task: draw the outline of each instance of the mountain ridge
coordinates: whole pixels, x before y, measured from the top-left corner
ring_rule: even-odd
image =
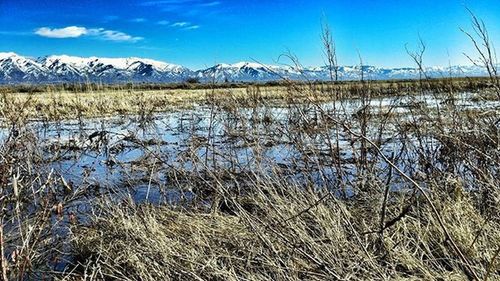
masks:
[[[330,72],[327,66],[299,68],[287,66],[267,65],[254,62],[241,62],[230,64],[221,63],[205,69],[195,70],[179,65],[151,59],[134,57],[124,58],[88,57],[83,57],[63,55],[54,55],[32,58],[19,55],[13,52],[0,52],[0,84],[13,84],[30,83],[34,84],[53,83],[97,82],[108,83],[143,82],[181,82],[194,79],[201,82],[260,82],[275,81],[284,79],[297,80],[330,80]],[[415,79],[419,77],[418,69],[409,67],[387,68],[365,65],[361,66],[338,66],[339,80],[359,80],[363,70],[363,78],[373,80],[408,79]],[[487,74],[482,68],[475,66],[453,66],[449,67],[429,67],[425,68],[427,76],[435,78],[446,77],[483,76]]]

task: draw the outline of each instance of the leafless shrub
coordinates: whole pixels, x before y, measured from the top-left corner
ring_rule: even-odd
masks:
[[[464,53],[464,55],[468,58],[470,62],[477,66],[480,66],[485,68],[493,84],[496,88],[497,96],[500,100],[500,82],[497,69],[498,63],[496,55],[496,51],[490,39],[485,23],[474,14],[471,10],[467,8],[471,18],[472,32],[467,31],[461,27],[460,29],[472,42],[476,51],[480,58],[475,59],[468,55]]]

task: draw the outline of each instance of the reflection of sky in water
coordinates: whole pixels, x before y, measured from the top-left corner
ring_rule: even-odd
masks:
[[[154,115],[152,119],[145,123],[137,116],[97,118],[84,120],[80,123],[76,119],[57,123],[36,121],[29,124],[25,129],[37,136],[44,149],[44,157],[51,160],[51,167],[68,181],[76,185],[84,183],[131,189],[136,200],[145,201],[144,185],[148,186],[152,170],[163,170],[173,167],[189,169],[203,169],[205,164],[210,168],[215,159],[217,167],[242,171],[279,165],[283,167],[301,165],[303,156],[287,135],[287,128],[293,131],[297,116],[306,115],[313,118],[318,111],[317,106],[300,104],[288,107],[240,108],[236,114],[217,110],[210,135],[214,138],[207,144],[210,110],[206,107]],[[413,97],[406,96],[374,99],[370,102],[370,112],[386,112],[389,106],[394,106],[393,112],[404,113],[409,111],[408,105],[417,102],[432,108],[444,104],[445,99],[428,95]],[[153,202],[167,202],[180,197],[169,184],[167,175],[156,175],[148,199]],[[455,104],[462,108],[498,108],[500,101],[476,101],[473,94],[463,93],[456,97]],[[350,118],[363,105],[358,98],[334,103],[321,104],[321,111],[330,112],[334,108],[346,110],[344,117]],[[310,145],[311,151],[330,153],[325,134],[320,133],[311,135],[303,134],[302,139],[305,152]],[[340,144],[342,149],[341,156],[347,159],[353,156],[350,141],[341,137]],[[398,146],[397,138],[382,147],[385,152],[389,154]],[[319,183],[326,174],[332,176],[330,171],[310,171]],[[383,133],[386,139],[394,136],[394,127],[387,127]],[[0,132],[0,140],[6,140],[9,131],[4,127]],[[252,117],[261,120],[270,119],[271,123],[251,123]],[[95,137],[91,140],[89,136],[102,131],[106,132],[102,138]],[[169,195],[161,195],[160,190],[171,190]],[[158,188],[157,183],[161,185],[168,188]],[[187,153],[192,148],[193,154]],[[60,151],[56,156],[53,151]],[[399,118],[410,118],[403,115]],[[359,148],[357,143],[353,149]],[[193,162],[192,156],[197,157]]]

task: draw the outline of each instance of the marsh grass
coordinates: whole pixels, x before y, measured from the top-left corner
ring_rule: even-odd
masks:
[[[73,272],[95,279],[117,278],[124,280],[183,280],[188,279],[247,280],[282,280],[369,279],[373,280],[396,279],[461,280],[468,278],[462,271],[463,265],[453,253],[427,204],[420,202],[420,206],[411,211],[412,215],[402,219],[395,225],[387,229],[383,236],[370,230],[378,228],[377,221],[370,209],[378,207],[341,201],[332,194],[308,192],[299,187],[274,182],[274,178],[261,179],[254,186],[255,192],[241,197],[225,198],[232,207],[232,213],[217,212],[213,213],[167,207],[137,206],[118,206],[102,202],[102,212],[91,227],[77,229],[75,243],[79,255],[86,258],[92,257],[93,262]],[[478,224],[482,220],[470,198],[465,196],[459,199],[451,198],[436,199],[450,232],[475,265],[475,269],[487,268],[495,255],[494,246],[499,237],[498,229],[493,225]],[[394,198],[393,206],[405,206],[404,198]],[[400,210],[395,210],[387,215],[396,216]]]
[[[252,91],[260,91],[260,98],[271,101],[275,104],[298,103],[305,101],[312,90],[316,92],[334,91],[344,97],[355,98],[360,97],[363,90],[364,84],[357,82],[320,83],[315,81],[308,83],[294,83],[294,92],[289,92],[290,84],[284,84],[276,86],[262,85],[237,85],[233,88],[226,88],[219,85],[206,85],[199,89],[174,89],[154,90],[146,88],[132,89],[109,88],[105,86],[93,88],[84,87],[79,90],[68,91],[57,86],[49,87],[43,91],[30,91],[28,86],[20,93],[18,88],[0,87],[1,98],[0,109],[1,116],[6,120],[11,120],[12,115],[23,114],[25,119],[35,119],[52,121],[93,117],[142,114],[146,112],[163,112],[176,109],[189,108],[206,102],[206,93],[223,98],[228,95],[241,101],[250,99],[247,94]],[[382,96],[392,96],[407,93],[414,93],[418,88],[424,91],[453,92],[473,91],[491,88],[491,79],[471,78],[442,79],[429,80],[422,84],[416,81],[387,81],[371,82],[373,95]],[[482,96],[483,99],[496,100],[495,92],[490,91],[491,94]],[[329,96],[321,95],[315,97],[325,102],[331,100]]]
[[[294,280],[425,279],[430,280],[497,279],[499,275],[498,255],[500,236],[498,176],[499,159],[498,108],[466,110],[460,107],[452,86],[433,89],[433,94],[441,99],[424,102],[419,94],[402,91],[402,85],[367,83],[342,87],[312,83],[308,86],[290,83],[286,88],[265,88],[254,86],[234,91],[216,89],[184,94],[192,102],[203,104],[207,113],[207,130],[201,135],[193,130],[200,121],[193,117],[185,127],[190,136],[175,165],[165,161],[160,148],[162,140],[141,140],[140,136],[127,136],[123,140],[148,152],[132,164],[130,175],[103,192],[104,186],[83,182],[79,185],[69,182],[50,165],[43,142],[28,124],[36,104],[48,104],[36,114],[57,124],[70,115],[60,111],[69,103],[80,110],[67,110],[78,117],[115,115],[117,108],[128,108],[127,113],[135,112],[146,125],[156,111],[164,110],[163,102],[177,98],[174,93],[151,95],[144,93],[47,93],[42,96],[5,97],[2,109],[7,134],[1,150],[2,188],[2,273],[5,278],[42,278],[98,280],[107,279],[134,280],[246,280]],[[117,196],[142,181],[147,184],[166,184],[182,193],[180,198],[168,204],[137,203],[129,196]],[[276,162],[267,150],[274,147],[293,148],[297,155],[288,162]],[[402,92],[387,104],[377,106],[373,99],[391,91],[383,87],[395,88]],[[110,154],[105,138],[98,138],[91,149]],[[252,161],[244,163],[238,153],[242,147],[252,152]],[[67,150],[81,151],[78,147],[53,146],[59,156]],[[403,99],[410,101],[403,112],[397,113],[397,103]],[[476,91],[481,100],[490,100],[490,90]],[[348,93],[360,98],[337,98]],[[166,175],[166,183],[158,178],[158,174]],[[84,211],[78,211],[84,201]]]
[[[138,204],[126,199],[117,205],[115,199],[104,197],[96,203],[90,224],[72,226],[74,253],[77,263],[65,272],[65,278],[144,280],[270,280],[358,280],[417,279],[434,280],[495,279],[499,277],[498,253],[500,237],[498,175],[499,154],[498,109],[469,111],[461,109],[451,92],[434,90],[441,100],[422,102],[417,94],[409,94],[413,102],[405,114],[393,114],[396,102],[380,108],[370,105],[378,86],[367,83],[363,87],[351,89],[365,98],[353,112],[349,99],[336,100],[335,89],[313,85],[307,88],[290,84],[280,104],[287,114],[277,116],[269,110],[276,105],[272,99],[266,99],[261,88],[251,86],[243,97],[236,93],[207,92],[205,102],[211,109],[209,124],[222,124],[229,137],[238,139],[255,154],[255,165],[241,164],[234,149],[222,150],[215,145],[216,136],[209,127],[206,137],[194,136],[185,160],[191,164],[186,168],[166,168],[174,185],[195,194],[194,199],[165,205]],[[284,136],[288,144],[298,150],[299,157],[288,164],[268,163],[266,147],[280,144],[274,134]],[[325,107],[325,100],[341,102],[338,107]],[[338,137],[350,141],[349,147],[338,144]],[[488,96],[490,92],[485,90],[480,96]]]

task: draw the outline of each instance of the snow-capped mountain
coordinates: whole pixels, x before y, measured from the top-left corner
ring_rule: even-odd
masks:
[[[257,63],[243,62],[232,64],[218,64],[212,67],[203,70],[197,71],[197,77],[202,80],[207,81],[273,81],[285,79],[300,79],[301,72],[298,70],[288,66],[282,66],[266,65]]]
[[[34,60],[27,59],[14,53],[0,53],[0,83],[18,82],[22,82],[29,74],[29,81],[42,81],[47,79],[48,71],[45,69]]]
[[[90,57],[86,58],[62,55],[33,58],[21,56],[11,52],[7,53],[0,53],[0,84],[35,83],[69,83],[100,82],[104,83],[147,82],[181,82],[193,78],[203,82],[256,82],[275,81],[284,79],[297,80],[330,80],[330,70],[326,67],[299,68],[288,66],[265,65],[257,63],[243,62],[232,64],[218,64],[210,68],[194,71],[182,66],[149,59],[137,58],[108,58]],[[338,71],[338,77],[342,80],[358,80],[362,78],[374,80],[389,79],[414,79],[419,77],[419,71],[414,68],[381,68],[373,66],[339,66]],[[476,66],[431,67],[426,68],[426,75],[430,77],[469,76],[486,76],[485,70]]]
[[[50,56],[34,59],[26,57],[20,56],[14,53],[0,53],[0,83],[46,83],[69,82],[101,82],[105,83],[124,82],[180,82],[194,75],[191,70],[181,66],[148,59],[136,58],[105,58],[91,57],[87,58],[68,56],[64,55],[58,56]]]
[[[109,82],[120,81],[161,82],[180,81],[192,75],[190,70],[181,66],[148,59],[136,58],[99,58],[95,57],[85,58],[66,56],[51,56],[38,59],[37,62],[46,69],[56,76],[56,80],[71,81],[82,78],[85,80]]]

